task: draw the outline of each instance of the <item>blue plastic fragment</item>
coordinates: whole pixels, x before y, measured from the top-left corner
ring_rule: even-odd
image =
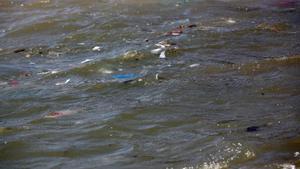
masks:
[[[120,74],[112,75],[113,78],[118,79],[122,79],[120,80],[125,79],[134,79],[140,77],[140,75],[138,74],[131,73],[129,74]]]

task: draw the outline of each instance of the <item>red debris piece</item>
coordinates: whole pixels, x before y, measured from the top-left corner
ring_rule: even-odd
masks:
[[[63,113],[61,112],[51,112],[48,116],[54,117],[58,117],[63,116]]]

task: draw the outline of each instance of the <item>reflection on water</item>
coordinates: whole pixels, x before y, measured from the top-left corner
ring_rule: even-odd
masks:
[[[299,2],[294,0],[251,1],[227,0],[138,0],[68,0],[64,1],[52,0],[5,0],[0,2],[0,134],[0,168],[175,168],[285,168],[300,167],[299,144],[299,103],[300,83],[299,74],[300,56],[299,39]],[[162,59],[162,51],[167,58]]]

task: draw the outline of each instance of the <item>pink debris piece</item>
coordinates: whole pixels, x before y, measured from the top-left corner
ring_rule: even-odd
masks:
[[[9,83],[10,86],[16,86],[20,83],[16,80],[10,80]]]
[[[79,111],[73,110],[60,110],[62,111],[57,111],[51,112],[47,115],[43,118],[57,118],[65,116],[72,115],[78,112]]]

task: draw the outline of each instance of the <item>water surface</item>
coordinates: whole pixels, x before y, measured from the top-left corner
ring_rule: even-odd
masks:
[[[126,169],[151,168],[214,168],[283,168],[293,165],[299,167],[300,128],[299,103],[300,86],[299,5],[298,1],[252,0],[241,1],[237,0],[104,0],[5,0],[0,2],[0,156],[0,168],[122,168]],[[166,51],[166,59],[159,59],[159,55],[150,53],[161,40],[173,45]],[[169,34],[181,26],[182,30],[178,37]]]

